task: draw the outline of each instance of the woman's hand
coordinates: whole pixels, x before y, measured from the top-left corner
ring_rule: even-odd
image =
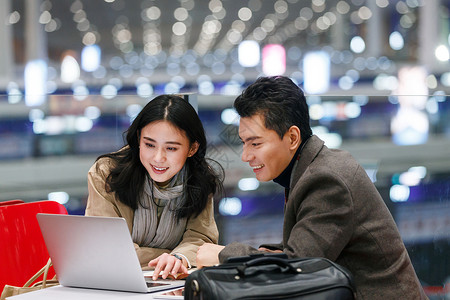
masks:
[[[154,268],[154,271],[152,279],[157,280],[161,271],[162,271],[162,279],[166,279],[170,272],[174,277],[179,273],[188,273],[187,264],[184,259],[181,260],[170,254],[165,253],[150,261],[148,265]]]

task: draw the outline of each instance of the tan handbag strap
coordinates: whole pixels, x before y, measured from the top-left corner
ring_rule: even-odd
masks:
[[[43,274],[44,274],[43,278],[43,282],[42,284],[43,288],[45,288],[47,279],[48,271],[52,264],[50,257],[49,259],[45,266],[42,268],[25,283],[23,287],[29,287],[37,278]]]

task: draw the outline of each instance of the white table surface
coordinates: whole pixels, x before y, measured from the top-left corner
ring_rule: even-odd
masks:
[[[9,297],[6,300],[37,300],[41,299],[50,300],[77,300],[81,299],[85,300],[120,299],[134,299],[138,300],[143,299],[153,299],[153,295],[160,294],[164,291],[152,293],[135,293],[118,291],[114,291],[94,289],[72,288],[59,285],[57,286],[51,287],[36,291],[30,292],[20,295]]]

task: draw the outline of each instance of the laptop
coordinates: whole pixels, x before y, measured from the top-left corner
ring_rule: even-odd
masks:
[[[64,286],[147,293],[176,288],[184,286],[185,280],[178,280],[162,279],[154,281],[144,276],[126,222],[124,218],[48,214],[38,213],[37,219],[55,271],[60,284]]]

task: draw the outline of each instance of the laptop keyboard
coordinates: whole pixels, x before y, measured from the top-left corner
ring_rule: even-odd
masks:
[[[146,281],[147,287],[150,287],[148,288],[153,287],[164,286],[169,285],[168,283],[164,283],[152,281]]]

